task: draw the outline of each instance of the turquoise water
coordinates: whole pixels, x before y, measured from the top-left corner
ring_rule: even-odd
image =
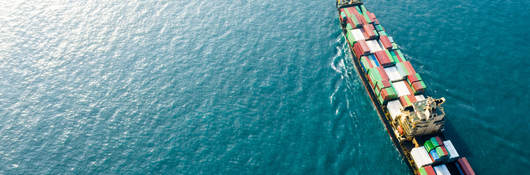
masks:
[[[0,174],[408,174],[409,170],[391,142],[350,61],[351,57],[342,38],[333,1],[173,1],[169,2],[147,1],[21,1],[7,0],[0,5]],[[369,0],[366,4],[397,42],[427,83],[429,93],[437,97],[446,97],[447,131],[461,153],[467,156],[478,174],[500,174],[523,173],[530,165],[530,122],[527,114],[530,104],[528,95],[530,67],[529,1],[440,1],[409,1]]]

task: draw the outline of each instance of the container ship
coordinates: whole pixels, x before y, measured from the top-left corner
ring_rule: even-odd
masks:
[[[426,85],[420,75],[415,70],[394,41],[385,31],[384,27],[380,24],[374,13],[369,12],[360,0],[337,0],[336,4],[342,30],[352,54],[352,60],[363,83],[390,137],[413,173],[421,175],[447,175],[451,174],[470,175],[475,174],[466,157],[458,153],[451,140],[447,139],[444,134],[445,114],[442,104],[446,102],[444,98],[434,98],[426,94]]]

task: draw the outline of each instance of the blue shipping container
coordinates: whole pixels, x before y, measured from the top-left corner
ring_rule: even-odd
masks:
[[[371,54],[368,56],[370,59],[371,60],[375,63],[378,68],[380,65],[377,60],[374,54]]]
[[[437,154],[435,149],[434,149],[430,151],[431,159],[432,157],[433,161],[438,161],[439,159],[439,158],[438,154]]]

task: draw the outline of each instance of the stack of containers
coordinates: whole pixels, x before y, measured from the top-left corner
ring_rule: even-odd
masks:
[[[370,53],[370,51],[365,41],[359,41],[354,44],[354,49],[353,47],[354,52],[358,59],[360,59],[361,55],[362,56]]]
[[[411,94],[412,95],[408,95],[399,97],[399,99],[403,107],[412,106],[412,104],[416,102],[417,100],[415,96]]]
[[[399,101],[404,107],[410,105],[416,101],[416,99],[413,94],[419,94],[424,91],[425,85],[418,74],[414,70],[410,64],[398,48],[393,39],[385,32],[384,27],[380,25],[375,15],[367,10],[364,5],[357,6],[339,9],[342,23],[346,25],[346,38],[356,57],[359,61],[362,68],[366,74],[370,74],[367,77],[380,103],[383,104],[391,100],[398,98],[398,95],[402,96]],[[400,87],[400,93],[397,92],[394,86],[395,81],[403,80],[405,79],[406,88]],[[384,68],[393,68],[387,70],[393,70],[390,82]],[[395,71],[399,72],[399,77]]]
[[[381,65],[380,67],[370,68],[368,71],[368,78],[374,92],[380,103],[381,104],[383,104],[389,100],[397,98],[397,94],[391,84],[389,80],[389,78],[386,74],[383,67]]]
[[[451,175],[451,172],[450,174],[449,170],[445,164],[443,164],[433,167],[435,172],[436,172],[436,175]]]
[[[457,168],[462,171],[465,175],[475,175],[475,173],[471,167],[469,163],[465,157],[461,157],[463,158],[458,159],[456,164]]]
[[[455,148],[454,147],[451,141],[449,140],[445,140],[447,141],[443,141],[443,145],[444,145],[446,149],[449,154],[449,161],[455,160],[455,159],[459,157],[459,155]]]
[[[424,146],[426,150],[427,151],[428,151],[430,156],[434,163],[435,162],[442,162],[446,161],[449,157],[449,154],[444,146],[442,141],[441,140],[438,136],[430,138],[426,142],[425,140]]]
[[[420,168],[424,166],[430,165],[433,163],[428,153],[423,146],[419,147],[416,147],[412,149],[411,148],[410,154],[415,163],[417,168]],[[390,102],[389,103],[390,105]]]
[[[436,175],[436,174],[432,166],[426,166],[419,169],[419,171],[420,175]]]

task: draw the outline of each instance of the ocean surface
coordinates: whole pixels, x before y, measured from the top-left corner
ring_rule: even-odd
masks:
[[[406,174],[410,173],[378,117],[354,68],[339,26],[334,0],[290,1],[280,0],[258,1],[237,0],[233,1],[137,1],[70,0],[40,1],[3,0],[0,4],[0,174]],[[480,174],[525,174],[530,166],[530,96],[530,33],[530,0],[432,0],[366,0],[366,7],[376,15],[387,31],[396,41],[426,82],[429,95],[446,98],[447,132],[461,154],[467,156],[475,171]]]

